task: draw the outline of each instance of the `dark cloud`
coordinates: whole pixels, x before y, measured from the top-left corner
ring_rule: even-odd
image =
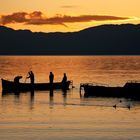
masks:
[[[0,19],[0,24],[4,25],[12,23],[21,23],[33,25],[42,25],[46,24],[55,25],[62,25],[67,27],[65,23],[69,23],[82,22],[101,21],[110,21],[123,20],[127,20],[132,18],[126,17],[109,16],[105,15],[85,15],[75,16],[61,15],[57,15],[53,17],[46,17],[42,12],[38,11],[35,11],[31,13],[24,12],[20,12],[14,13],[10,15],[2,15]]]
[[[39,11],[35,11],[33,12],[29,14],[28,14],[31,20],[32,19],[42,19],[42,17],[43,13]]]
[[[31,13],[23,12],[19,12],[13,13],[10,15],[2,15],[0,19],[0,23],[3,25],[13,23],[27,23],[31,21],[32,20],[42,20],[43,19],[42,15],[43,17],[43,13],[39,11],[35,11]]]
[[[25,12],[17,12],[19,13],[14,13],[10,15],[3,15],[1,16],[1,20],[0,20],[2,25],[8,24],[11,23],[20,23],[27,22],[26,17],[24,17],[28,14]]]

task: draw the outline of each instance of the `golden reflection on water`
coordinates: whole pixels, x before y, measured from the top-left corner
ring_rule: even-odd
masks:
[[[44,82],[48,81],[48,75],[51,70],[55,75],[55,81],[61,81],[64,72],[66,72],[69,79],[73,80],[75,88],[70,90],[65,93],[60,90],[54,90],[53,94],[48,91],[35,91],[34,94],[29,92],[25,93],[20,93],[19,95],[9,94],[2,96],[1,94],[0,103],[0,139],[8,140],[9,139],[16,140],[20,139],[21,140],[30,139],[36,140],[40,139],[44,140],[49,139],[49,140],[54,139],[56,140],[61,139],[93,139],[97,140],[110,139],[131,139],[140,140],[140,102],[121,98],[122,102],[120,104],[120,99],[114,98],[80,98],[79,91],[79,86],[81,82],[95,82],[106,83],[112,85],[122,85],[125,81],[135,79],[139,80],[140,78],[139,71],[140,73],[140,57],[136,56],[126,56],[128,57],[120,56],[60,56],[32,56],[34,57],[26,56],[2,56],[0,59],[0,77],[11,79],[16,75],[20,74],[24,76],[22,83],[29,69],[32,69],[36,76],[35,81],[38,82]],[[113,104],[117,104],[117,109],[113,108]],[[126,108],[131,104],[131,109]]]
[[[42,82],[49,81],[48,75],[51,70],[54,73],[55,77],[55,81],[61,81],[64,72],[67,73],[68,77],[69,78],[73,80],[76,84],[78,84],[82,82],[98,82],[102,83],[115,85],[116,84],[120,84],[120,85],[124,84],[127,80],[140,79],[139,73],[140,67],[140,57],[138,56],[5,56],[1,56],[0,59],[1,70],[0,71],[0,77],[2,78],[13,79],[14,76],[19,75],[23,75],[23,77],[22,81],[25,82],[25,78],[29,70],[32,69],[35,74],[35,81],[38,82]]]

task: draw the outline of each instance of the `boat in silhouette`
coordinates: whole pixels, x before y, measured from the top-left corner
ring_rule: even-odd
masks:
[[[64,83],[60,82],[55,82],[51,84],[49,83],[34,83],[33,85],[30,83],[15,83],[14,81],[4,80],[6,79],[1,79],[2,81],[2,91],[3,93],[12,92],[19,92],[23,91],[24,93],[24,91],[39,90],[45,90],[56,89],[60,89],[65,90],[69,89],[69,87],[72,83],[72,81],[68,81]]]
[[[113,87],[101,84],[93,83],[81,83],[80,86],[80,92],[81,94],[81,90],[84,89],[84,97],[96,96],[97,97],[116,97],[121,98],[121,97],[134,99],[139,100],[140,100],[140,81],[130,81],[126,82],[124,86],[120,87],[119,86]]]

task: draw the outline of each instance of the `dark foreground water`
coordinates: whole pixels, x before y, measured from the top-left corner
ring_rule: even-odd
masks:
[[[29,92],[19,94],[21,95],[8,94],[3,96],[0,93],[0,140],[61,140],[65,139],[70,140],[118,140],[122,139],[125,140],[140,140],[140,102],[122,98],[122,102],[116,98],[80,98],[79,91],[80,83],[87,82],[94,82],[107,84],[111,86],[123,86],[127,80],[140,80],[140,56],[60,56],[0,56],[0,78],[5,78],[11,80],[17,75],[23,75],[22,82],[25,82],[25,78],[29,70],[32,69],[35,74],[35,82],[49,82],[48,74],[52,70],[55,76],[55,81],[61,81],[64,72],[66,72],[69,79],[73,80],[75,88],[70,90],[65,94],[60,90],[54,90],[54,96],[50,96],[49,91],[35,91],[34,96]],[[111,107],[115,104],[117,104],[117,109]],[[130,111],[126,106],[131,106]],[[0,90],[1,92],[1,85]]]

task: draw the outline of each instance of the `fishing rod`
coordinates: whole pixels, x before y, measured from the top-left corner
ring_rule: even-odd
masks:
[[[25,82],[26,84],[26,81],[30,71],[31,71],[32,68],[30,67],[28,72],[25,78],[24,84]]]
[[[27,78],[28,74],[27,72],[27,75],[26,75],[24,83],[26,83]]]

